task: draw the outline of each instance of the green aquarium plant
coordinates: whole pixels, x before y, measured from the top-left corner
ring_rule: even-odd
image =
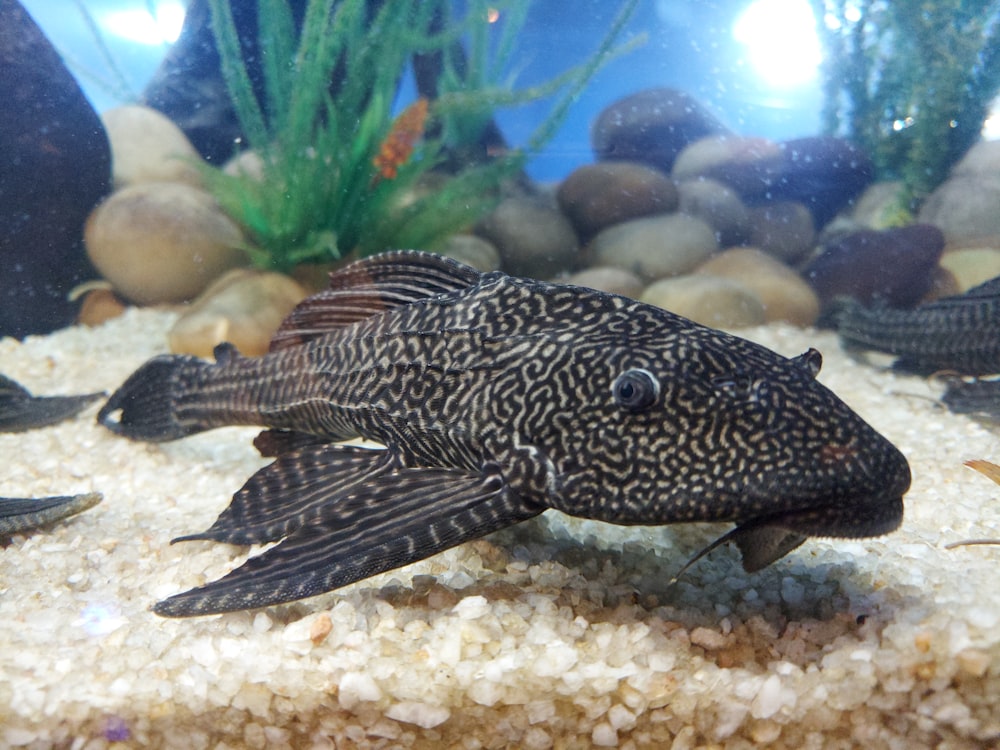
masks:
[[[244,226],[249,238],[247,250],[255,265],[286,271],[302,263],[328,261],[352,254],[363,256],[392,247],[431,248],[445,236],[475,221],[497,204],[500,184],[520,171],[529,153],[542,147],[563,120],[568,108],[601,65],[636,43],[614,46],[638,0],[627,0],[598,49],[581,64],[545,84],[516,91],[504,77],[527,10],[527,0],[470,0],[462,17],[449,16],[447,0],[386,0],[382,4],[356,0],[310,0],[298,33],[287,0],[258,0],[259,48],[262,52],[263,96],[257,99],[242,53],[228,0],[209,0],[224,75],[244,134],[261,161],[260,175],[231,174],[209,167],[204,169],[207,184],[225,210]],[[522,148],[508,149],[488,160],[461,162],[461,169],[436,181],[426,179],[447,153],[459,152],[478,138],[497,107],[516,105],[551,94],[557,96],[547,118]],[[400,79],[412,55],[439,52],[444,60],[435,101],[418,99],[394,119],[392,109]],[[499,13],[503,22],[494,34],[488,14]]]
[[[874,160],[877,179],[902,181],[898,223],[906,220],[917,206],[947,175],[949,170],[978,139],[991,103],[1000,90],[1000,0],[812,0],[825,53],[824,72],[825,101],[824,124],[826,132],[843,134],[866,149]]]

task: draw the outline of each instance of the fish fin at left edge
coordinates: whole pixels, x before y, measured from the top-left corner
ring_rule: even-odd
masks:
[[[254,557],[223,578],[159,602],[153,609],[159,615],[171,617],[206,615],[279,604],[323,593],[431,556],[456,545],[538,515],[546,508],[530,503],[511,491],[496,473],[472,476],[445,469],[394,468],[358,484],[326,504],[322,515],[297,528],[279,544]]]

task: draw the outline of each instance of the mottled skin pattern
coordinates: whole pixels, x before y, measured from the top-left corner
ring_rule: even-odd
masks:
[[[0,498],[0,537],[34,530],[79,513],[96,505],[103,499],[101,493],[88,493],[72,496],[56,496],[37,498]]]
[[[995,278],[969,290],[963,294],[941,299],[910,310],[899,310],[888,308],[866,308],[855,302],[845,302],[835,316],[838,332],[846,346],[880,351],[900,356],[893,366],[897,369],[925,374],[946,370],[965,375],[982,375],[1000,373],[1000,278]]]
[[[210,531],[189,538],[255,541],[291,534],[283,544],[303,551],[273,564],[247,562],[261,576],[282,568],[273,581],[280,598],[260,593],[271,581],[257,577],[258,590],[229,598],[221,581],[157,605],[162,615],[194,614],[285,601],[363,578],[553,508],[578,516],[628,525],[729,519],[745,526],[744,553],[773,533],[783,538],[779,551],[760,552],[754,568],[768,563],[810,535],[865,536],[884,533],[898,526],[909,478],[907,462],[898,451],[815,379],[821,359],[815,350],[790,360],[762,347],[632,300],[581,288],[486,274],[426,254],[401,252],[358,263],[333,278],[333,290],[305,302],[278,334],[271,355],[251,360],[221,348],[216,365],[185,357],[162,357],[145,364],[110,400],[98,418],[116,432],[144,440],[170,439],[224,424],[256,424],[292,433],[269,433],[279,460],[248,483]],[[329,562],[330,532],[344,545],[362,548],[367,540],[359,525],[374,526],[369,541],[392,537],[404,544],[358,570],[322,576],[322,585],[298,586],[288,580]],[[358,435],[386,444],[388,452],[350,451],[326,444]],[[441,496],[428,497],[428,487],[441,487]],[[337,473],[322,470],[335,457]]]

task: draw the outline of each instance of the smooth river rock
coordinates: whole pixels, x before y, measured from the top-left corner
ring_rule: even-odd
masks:
[[[561,213],[552,200],[539,196],[524,196],[504,199],[495,210],[477,225],[476,232],[496,247],[500,254],[502,268],[511,275],[542,279],[550,278],[562,272],[575,269],[579,262],[579,244],[575,233],[567,218]]]
[[[659,216],[636,219],[613,226],[599,233],[588,246],[587,254],[593,265],[612,266],[632,272],[647,282],[688,272],[706,260],[718,247],[714,230],[700,219],[676,213]]]
[[[763,303],[752,291],[740,283],[730,279],[709,275],[689,275],[660,280],[647,287],[640,298],[642,302],[658,306],[707,326],[722,328],[739,328],[763,324],[767,320]]]
[[[689,94],[673,88],[654,88],[641,91],[618,100],[602,110],[591,128],[591,142],[597,160],[624,160],[642,162],[669,174],[677,156],[689,143],[709,135],[728,133],[727,129],[708,110]]]
[[[659,170],[636,162],[614,161],[581,166],[572,172],[560,185],[556,194],[560,209],[570,220],[581,239],[587,240],[604,228],[630,219],[675,211],[678,205],[678,190],[669,177]]]

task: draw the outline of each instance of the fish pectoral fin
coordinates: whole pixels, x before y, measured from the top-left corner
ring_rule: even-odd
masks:
[[[710,543],[684,564],[671,580],[670,585],[674,584],[693,564],[717,548],[729,542],[735,543],[741,554],[743,567],[746,572],[754,572],[763,568],[782,557],[802,544],[809,536],[777,526],[749,523],[737,527]]]
[[[361,495],[358,489],[392,467],[392,455],[384,450],[326,444],[308,447],[281,456],[255,473],[233,497],[229,505],[207,531],[176,538],[171,542],[209,540],[234,544],[251,544],[271,542],[287,536],[305,523],[320,518],[328,504],[337,503],[341,519],[350,524],[359,504],[351,499]]]
[[[322,514],[297,528],[280,543],[251,559],[222,579],[168,598],[153,607],[157,614],[173,617],[213,614],[278,604],[319,594],[431,556],[461,543],[538,515],[545,507],[530,503],[511,491],[497,473],[472,476],[445,469],[391,468],[343,490],[324,505]]]
[[[269,429],[261,432],[253,439],[253,444],[262,457],[274,457],[284,454],[295,452],[307,447],[327,445],[331,442],[331,438],[319,436],[308,433],[282,429]]]
[[[458,291],[474,285],[482,275],[475,269],[445,257],[429,253],[400,249],[357,261],[331,274],[329,288],[302,301],[282,323],[269,345],[272,351],[300,345],[338,328],[349,326],[373,315],[440,294]]]

